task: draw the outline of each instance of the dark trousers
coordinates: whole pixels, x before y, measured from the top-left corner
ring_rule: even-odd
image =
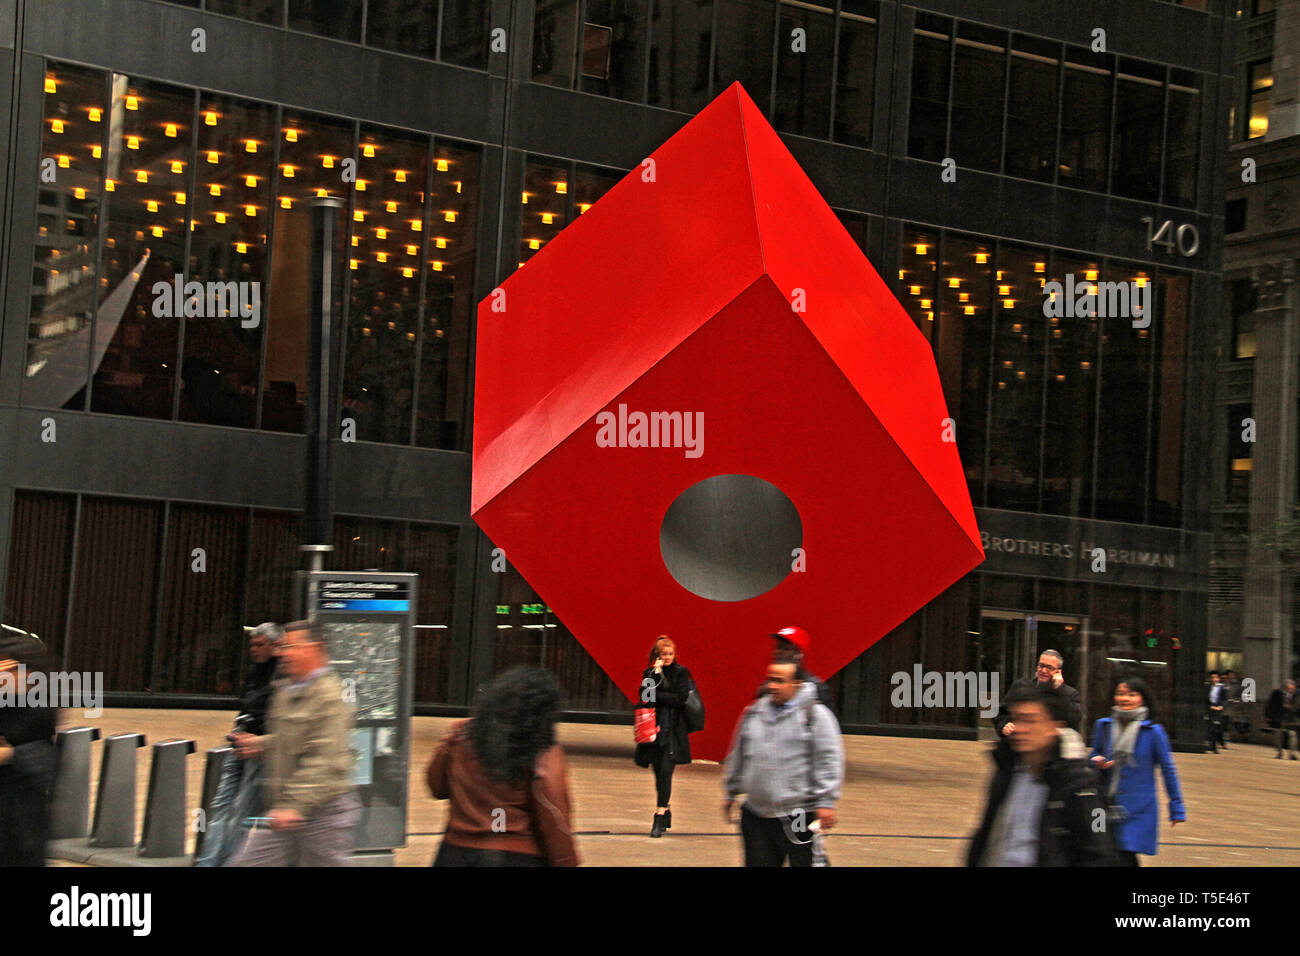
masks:
[[[780,867],[788,859],[791,867],[809,867],[829,865],[825,855],[820,832],[812,831],[793,834],[798,843],[786,831],[791,824],[790,817],[763,818],[742,807],[741,818],[741,833],[744,849],[745,867]],[[815,814],[810,814],[808,820],[815,819]]]
[[[545,860],[540,856],[516,852],[464,847],[453,844],[444,839],[432,866],[439,867],[545,867]]]
[[[1224,711],[1210,711],[1208,715],[1208,735],[1211,752],[1216,752],[1219,745],[1226,747],[1223,734]]]
[[[655,779],[657,807],[669,807],[672,789],[672,778],[676,764],[674,759],[667,747],[655,747],[652,765]]]

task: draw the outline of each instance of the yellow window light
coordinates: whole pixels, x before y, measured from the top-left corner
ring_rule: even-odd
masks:
[[[1011,289],[1010,285],[999,285],[999,294],[1006,296],[1010,294]]]
[[[554,215],[551,213],[542,213],[542,223],[548,225],[553,224],[554,220]]]
[[[996,273],[996,277],[999,282],[1004,278],[1005,272],[1004,270],[998,270]]]
[[[102,154],[102,147],[97,144],[91,147],[92,157],[96,159],[101,158]]]
[[[920,305],[922,309],[927,310],[932,308],[932,299],[920,299]]]
[[[536,239],[530,239],[528,243],[530,250],[536,250],[540,249],[541,244],[540,240]]]
[[[1018,380],[1025,380],[1027,372],[1022,369],[1017,371],[1016,375]]]
[[[406,338],[410,341],[414,341],[415,337],[415,332],[406,332]],[[408,270],[404,269],[403,271],[404,275]]]
[[[961,278],[954,277],[950,278],[948,284],[950,288],[955,289],[959,288],[961,283]]]
[[[110,192],[115,191],[115,181],[112,179],[107,179],[105,185],[106,191]]]
[[[324,198],[328,196],[328,191],[324,188],[318,188],[316,191],[316,196],[319,198]]]
[[[921,295],[921,285],[913,285],[909,287],[910,294],[915,295]]]
[[[522,204],[527,204],[529,200],[529,192],[522,192]]]
[[[904,280],[906,276],[906,270],[899,269],[898,277],[900,281]]]
[[[126,98],[125,105],[127,110],[138,110],[138,97],[134,95],[128,95]]]
[[[1008,298],[1003,300],[1003,307],[1007,309],[1015,309],[1015,299]]]
[[[282,197],[280,201],[280,207],[284,209],[292,209],[292,200],[288,197]]]
[[[403,277],[407,279],[413,278],[414,274],[414,269],[410,267],[402,267],[402,273]],[[407,334],[413,337],[410,333]]]
[[[257,206],[248,203],[245,207],[245,215],[248,217],[255,217],[257,212]]]
[[[76,199],[81,200],[85,199],[86,195],[85,189],[79,187],[74,190],[74,195]]]
[[[416,232],[422,232],[422,220],[418,219],[414,219],[409,221],[411,231]]]
[[[385,206],[386,212],[391,214],[397,212],[398,205],[396,201],[390,201],[392,200],[386,202]]]
[[[437,237],[435,240],[435,244],[436,248],[443,249],[447,248],[447,239],[443,237]]]
[[[462,190],[462,182],[457,180],[454,184],[456,189],[457,194],[460,194]]]
[[[283,166],[282,170],[284,178],[294,178],[295,174],[295,166],[287,164]]]
[[[53,76],[46,75],[44,83],[44,92],[47,94],[53,94],[57,92],[56,82]]]
[[[170,163],[170,172],[178,175],[183,173],[183,163],[179,160],[172,160]]]
[[[973,316],[975,313],[975,307],[970,305],[966,305],[964,310],[964,314],[968,316]]]
[[[219,155],[217,151],[207,151],[206,161],[210,164],[217,164],[219,160]]]
[[[359,260],[355,259],[350,259],[349,263],[350,269],[354,271],[359,268]]]
[[[416,245],[412,245],[408,244],[405,248],[407,256],[414,256],[418,254],[418,248]]]
[[[444,218],[446,222],[451,223],[455,223],[457,214],[454,210],[447,210],[444,214]]]
[[[578,204],[579,213],[583,214],[590,209],[592,204],[583,203]]]
[[[322,168],[333,168],[334,164],[334,157],[330,155],[322,155]]]
[[[436,170],[439,172],[447,172],[449,169],[449,165],[447,159],[438,159],[436,162]]]
[[[1040,274],[1045,272],[1046,263],[1042,261],[1037,261],[1034,265],[1034,272]]]
[[[555,182],[555,190],[557,194],[567,194],[567,182],[561,181]]]
[[[1018,333],[1022,332],[1022,323],[1017,322],[1013,324],[1012,328],[1013,332]]]
[[[227,221],[227,214],[223,212],[216,212],[215,215],[215,221],[219,224],[225,224]]]
[[[922,243],[918,243],[915,247],[915,251],[917,255],[921,255],[923,256],[927,254],[928,246]]]
[[[257,177],[251,173],[245,176],[245,186],[251,188],[255,188],[257,184]]]
[[[135,237],[137,241],[143,240],[144,236],[143,230],[137,230],[135,233]]]
[[[58,158],[57,164],[59,168],[70,168],[70,157],[66,155],[60,155]]]
[[[96,107],[89,108],[88,115],[89,121],[97,123],[101,121],[102,117],[102,114],[100,109]]]
[[[140,142],[137,136],[132,135],[127,137],[127,149],[138,150],[140,147]]]
[[[1085,271],[1085,277],[1089,282],[1097,281],[1098,277],[1098,270],[1092,269]]]
[[[442,261],[435,260],[431,262],[431,267],[433,271],[437,271],[439,272],[443,271],[444,265]]]
[[[1091,364],[1089,360],[1084,360],[1080,362],[1080,367],[1085,370],[1089,370],[1091,368]]]
[[[387,238],[387,229],[383,228],[377,228],[376,231],[376,235],[378,239],[382,240]]]
[[[298,130],[291,128],[284,129],[285,141],[290,142],[298,142]]]
[[[354,210],[354,221],[359,222],[364,222],[365,216],[364,212],[361,210]]]
[[[241,254],[245,254],[247,251],[247,244],[241,241],[236,243],[235,246],[237,253]]]
[[[209,126],[213,126],[217,125],[217,114],[213,111],[207,111],[205,114],[205,124]]]
[[[177,138],[177,125],[172,123],[166,123],[164,130],[165,136],[169,138]]]
[[[245,143],[245,149],[247,153],[254,154],[257,152],[258,146],[258,141],[249,138]]]
[[[210,195],[218,198],[221,194],[221,189],[220,185],[215,183],[210,185],[209,190]]]
[[[394,172],[395,182],[401,183],[405,183],[407,178],[406,170],[395,170]]]
[[[149,212],[158,212],[159,206],[157,201],[153,200],[149,200],[146,204]]]
[[[366,158],[373,158],[375,155],[375,149],[373,144],[363,144],[363,156]]]
[[[148,180],[148,173],[144,170],[138,170],[136,176],[136,181],[139,183],[147,184]]]
[[[366,191],[367,185],[367,181],[363,179],[359,179],[356,183],[356,187],[358,191]]]
[[[1146,277],[1139,276],[1134,281],[1138,288],[1144,288],[1147,284],[1148,281]]]
[[[963,303],[968,302],[971,294],[962,291],[959,295],[959,301]]]
[[[359,246],[360,242],[360,237],[354,233],[351,238],[351,246],[355,247]]]
[[[978,264],[987,264],[989,257],[987,253],[976,253],[975,256],[975,262]]]
[[[377,252],[376,257],[377,261],[381,263],[387,263],[387,253],[383,252]]]
[[[164,230],[162,226],[154,225],[151,230],[152,236],[156,238],[160,238],[164,235]]]

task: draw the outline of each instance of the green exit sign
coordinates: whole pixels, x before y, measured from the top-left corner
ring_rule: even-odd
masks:
[[[544,614],[548,610],[544,604],[536,603],[534,604],[525,604],[521,605],[521,613],[528,614]]]

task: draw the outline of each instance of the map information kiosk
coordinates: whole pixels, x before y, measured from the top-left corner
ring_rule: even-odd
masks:
[[[413,691],[413,634],[418,575],[413,573],[299,572],[304,581],[307,617],[320,622],[333,665],[356,712],[352,746],[356,757],[354,775],[364,812],[355,832],[357,851],[388,851],[406,844],[407,790]]]

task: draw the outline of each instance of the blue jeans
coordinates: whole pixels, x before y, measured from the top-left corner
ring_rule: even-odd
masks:
[[[224,759],[221,776],[206,821],[206,831],[200,855],[195,860],[195,866],[208,867],[225,866],[241,843],[241,837],[246,836],[243,820],[260,813],[260,783],[262,764],[257,758],[240,759],[233,750]]]

